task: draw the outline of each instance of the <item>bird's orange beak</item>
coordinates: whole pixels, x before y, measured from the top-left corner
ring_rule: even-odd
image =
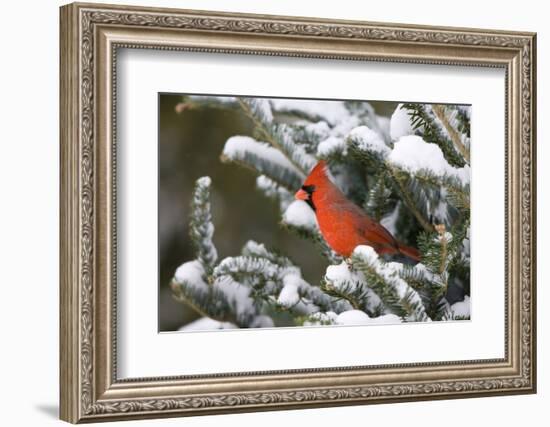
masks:
[[[302,188],[295,193],[295,199],[305,201],[309,199],[309,194],[305,191]]]

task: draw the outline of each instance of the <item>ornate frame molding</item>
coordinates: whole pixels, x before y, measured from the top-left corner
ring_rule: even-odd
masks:
[[[535,293],[536,244],[535,125],[535,34],[467,29],[429,27],[274,16],[251,15],[85,4],[73,4],[61,7],[61,221],[60,345],[61,419],[73,422],[215,413],[416,400],[536,392]],[[116,258],[115,153],[116,51],[118,47],[146,48],[360,60],[503,67],[507,73],[506,258],[506,355],[505,359],[392,366],[321,369],[172,378],[150,378],[122,381],[116,379]],[[287,387],[289,379],[300,386]]]

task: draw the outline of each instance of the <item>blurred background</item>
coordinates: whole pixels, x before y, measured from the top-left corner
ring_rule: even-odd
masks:
[[[178,112],[178,105],[182,100],[182,94],[159,94],[159,198],[158,202],[159,228],[159,331],[173,331],[199,317],[197,313],[172,298],[169,283],[179,265],[194,258],[194,251],[188,235],[189,210],[194,183],[199,178],[208,174],[212,179],[211,199],[213,222],[215,227],[214,242],[218,250],[220,259],[240,253],[242,246],[251,239],[281,251],[301,267],[303,276],[309,283],[319,283],[325,272],[327,262],[309,243],[279,226],[279,209],[275,202],[267,199],[256,189],[255,174],[234,164],[223,164],[219,158],[225,143],[229,137],[237,135],[253,135],[253,124],[240,109],[210,107],[206,106]],[[370,102],[378,115],[389,117],[398,103],[388,102]]]

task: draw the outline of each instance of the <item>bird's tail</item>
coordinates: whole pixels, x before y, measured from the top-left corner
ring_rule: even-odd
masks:
[[[401,254],[415,261],[420,262],[421,258],[421,254],[420,253],[416,248],[404,245],[400,243],[398,243],[398,249]]]

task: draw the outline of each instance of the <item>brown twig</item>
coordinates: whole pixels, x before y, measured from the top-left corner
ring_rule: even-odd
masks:
[[[394,180],[398,186],[401,193],[403,197],[403,201],[413,214],[425,231],[429,232],[433,232],[434,230],[433,226],[428,222],[418,210],[415,205],[408,192],[399,178],[392,167],[388,165],[388,168]]]
[[[458,133],[452,126],[449,121],[445,113],[445,108],[441,105],[433,105],[432,109],[435,115],[445,128],[451,139],[454,145],[464,158],[469,165],[470,161],[470,155],[468,149],[464,146]]]

